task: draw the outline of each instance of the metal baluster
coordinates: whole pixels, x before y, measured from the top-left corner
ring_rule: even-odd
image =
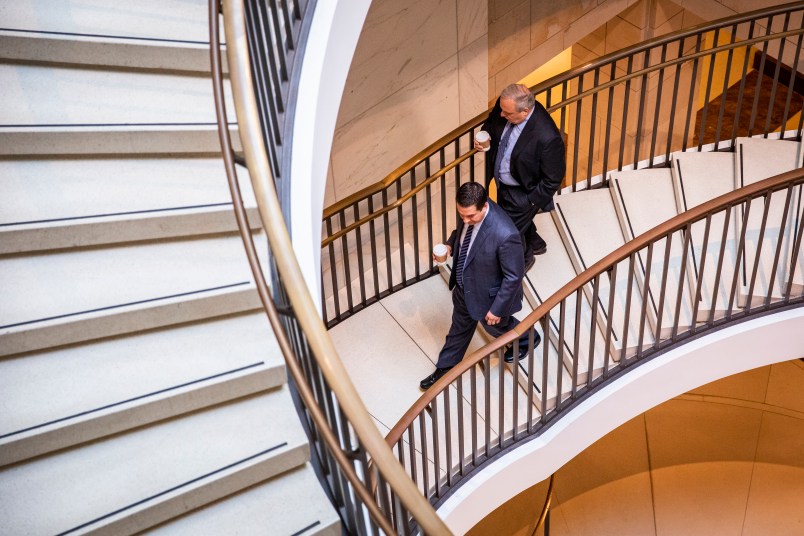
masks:
[[[453,468],[452,457],[452,423],[450,405],[450,397],[449,395],[451,387],[448,387],[442,392],[444,400],[444,419],[445,441],[446,467],[446,480],[448,489],[452,487],[453,481],[452,466]],[[458,407],[461,403],[460,399],[456,400]],[[462,378],[458,378],[458,382],[459,384]]]
[[[649,162],[648,167],[653,167],[655,148],[658,131],[658,122],[660,113],[662,92],[664,84],[664,68],[660,68],[658,75],[658,84],[654,114],[654,118],[649,155]],[[661,53],[660,62],[663,64],[666,60],[667,44],[663,44],[661,48]],[[668,136],[670,136],[670,129],[668,132]]]
[[[644,287],[642,293],[642,304],[640,314],[640,320],[638,336],[638,342],[635,357],[637,359],[641,358],[644,341],[645,327],[647,316],[647,307],[649,299],[650,289],[650,281],[652,266],[653,249],[654,245],[653,242],[647,245],[647,255],[644,280]]]
[[[714,315],[717,308],[718,300],[718,294],[722,269],[724,262],[725,255],[731,216],[733,206],[729,205],[725,210],[724,219],[723,230],[721,238],[717,267],[715,271],[715,279],[713,287],[712,306],[707,322],[707,327],[711,327],[714,322]]]
[[[777,244],[772,266],[772,269],[768,284],[769,291],[765,302],[765,308],[768,308],[770,304],[772,292],[774,285],[781,252],[782,245],[784,241],[786,226],[788,218],[791,198],[793,193],[793,187],[791,184],[787,190],[787,194],[785,200],[785,204],[782,215],[779,232],[777,239]],[[790,274],[791,280],[794,274]]]
[[[684,131],[684,136],[682,142],[682,151],[686,150],[688,146],[689,133],[694,107],[695,86],[697,78],[697,74],[699,59],[697,56],[693,60],[693,64],[689,90],[689,97],[687,109],[687,114]],[[701,49],[702,39],[702,35],[698,34],[696,37],[695,54],[699,53]]]
[[[675,341],[677,336],[680,319],[680,312],[684,293],[687,257],[691,236],[691,224],[688,223],[685,228],[684,237],[682,241],[682,255],[678,283],[678,289],[676,297],[676,302],[673,326],[671,336],[671,340]],[[690,320],[694,326],[694,318]]]
[[[609,290],[609,294],[606,323],[606,335],[605,344],[604,363],[608,363],[608,358],[612,350],[612,336],[614,329],[613,311],[617,286],[617,265],[615,264],[608,269],[610,286]],[[587,374],[587,385],[591,387],[593,373],[593,369],[591,362]],[[626,325],[623,329],[627,329]]]
[[[348,310],[350,313],[354,312],[354,308],[352,292],[352,280],[350,267],[350,263],[348,239],[348,233],[342,236],[340,241],[343,260],[344,272]],[[340,218],[340,228],[342,229],[346,227],[345,218],[345,214],[342,210],[339,214]]]
[[[778,57],[776,64],[768,107],[766,120],[763,134],[767,139],[767,136],[770,131],[773,108],[775,101],[781,67],[784,56],[784,51],[787,40],[782,38],[779,43],[779,48]],[[790,13],[789,12],[785,14],[782,32],[786,32],[788,29],[790,17]],[[780,128],[780,132],[784,132],[784,124],[782,124]],[[797,73],[791,72],[791,76],[793,76]]]
[[[439,431],[440,429],[440,423],[438,405],[438,400],[439,396],[443,397],[444,392],[450,388],[448,388],[435,397],[430,404],[431,412],[431,429],[433,445],[433,458],[434,462],[433,477],[435,488],[435,497],[441,498],[440,471],[442,469],[441,460],[440,437]]]
[[[362,226],[355,229],[356,248],[358,267],[360,295],[360,305],[364,306],[366,302],[366,288],[365,279],[364,254],[362,242]],[[359,205],[359,201],[353,204],[354,216],[354,221],[359,221],[360,217]]]
[[[379,293],[379,285],[378,262],[376,243],[376,237],[375,218],[372,218],[369,222],[370,244],[372,265],[371,266],[373,276],[374,290],[374,298],[378,297]],[[374,214],[373,195],[368,197],[368,207],[369,213]]]
[[[617,170],[620,171],[623,167],[624,157],[625,141],[627,137],[627,122],[631,79],[627,79],[625,83],[623,105],[623,109],[620,140],[619,156]],[[632,71],[633,60],[633,56],[628,57],[626,74],[630,75]]]
[[[791,102],[794,91],[796,77],[794,73],[790,73],[790,78],[787,90],[787,96],[781,124],[782,139],[784,134],[788,120],[788,116],[790,109]],[[804,34],[799,34],[798,41],[795,51],[795,56],[792,65],[798,65],[799,63],[800,55],[802,47],[802,39],[804,38]]]
[[[673,87],[673,95],[671,101],[670,114],[668,128],[667,140],[665,154],[665,162],[669,162],[672,150],[672,146],[674,130],[674,125],[677,103],[681,69],[681,63],[677,63],[675,67],[675,71]],[[678,42],[679,50],[678,55],[680,58],[683,54],[683,39]]]
[[[418,194],[414,194],[410,200],[412,205],[411,209],[414,258],[414,277],[418,278],[421,274],[420,265],[419,236],[418,213]],[[416,184],[415,176],[416,172],[416,166],[411,171],[411,189],[415,188]]]
[[[626,359],[631,303],[633,291],[632,290],[634,278],[635,260],[635,255],[633,252],[629,257],[628,278],[625,309],[623,314],[625,314],[623,323],[622,346],[620,357],[620,362],[624,364]],[[609,369],[609,354],[607,353],[604,357],[603,377],[607,377]]]
[[[737,292],[737,284],[740,279],[741,265],[746,261],[741,262],[744,254],[745,238],[752,201],[751,199],[744,201],[742,209],[743,210],[742,225],[736,258],[736,263],[727,310],[726,312],[725,319],[727,321],[731,319],[733,307]],[[748,296],[747,300],[751,300],[750,296]]]
[[[758,75],[756,84],[751,116],[748,131],[748,137],[752,137],[758,107],[762,78],[764,75],[765,64],[767,56],[769,42],[767,39],[763,44],[762,53],[759,68],[757,69]],[[769,36],[771,32],[772,17],[768,17],[768,24],[766,29],[765,36]]]
[[[635,144],[633,165],[633,169],[638,169],[639,156],[642,138],[642,126],[644,117],[644,113],[647,89],[647,74],[643,74],[641,78],[640,95],[637,114],[637,120],[635,136]],[[649,64],[649,51],[645,51],[645,59],[643,60],[644,64]]]
[[[580,345],[581,321],[582,299],[582,288],[578,288],[575,293],[575,319],[574,328],[575,334],[573,344],[573,370],[571,388],[571,394],[573,398],[577,393],[577,367],[578,363],[581,358]],[[560,365],[557,372],[560,376],[562,369]],[[558,363],[561,365],[561,361]]]
[[[558,370],[560,371],[560,367],[563,366],[564,358],[566,324],[565,320],[566,316],[566,300],[562,300],[559,304],[559,323],[557,347],[558,350],[557,355]],[[561,407],[561,400],[560,396],[562,389],[562,375],[558,373],[556,383],[557,394],[555,410],[559,411]],[[577,373],[577,358],[574,362],[574,367]]]
[[[405,286],[407,282],[406,268],[405,251],[404,244],[405,246],[404,231],[405,227],[404,222],[403,208],[401,204],[397,209],[397,219],[396,224],[398,232],[398,239],[401,279],[401,285]],[[401,184],[401,180],[396,181],[397,195],[397,201],[402,197]],[[389,284],[389,288],[393,290],[393,285]]]
[[[738,130],[738,128],[741,116],[742,106],[742,102],[745,91],[746,77],[748,70],[748,66],[752,48],[751,46],[747,46],[746,45],[742,72],[735,111],[734,122],[732,130],[730,147],[735,147]],[[751,20],[749,27],[748,40],[752,39],[755,27],[755,21]]]
[[[596,137],[595,139],[597,106],[598,92],[595,92],[592,96],[592,104],[590,124],[589,143],[587,170],[587,189],[590,185],[591,179],[594,175],[593,170],[594,167],[593,160]],[[596,68],[594,71],[594,87],[598,87],[600,69]],[[605,172],[605,170],[601,170],[601,174]]]
[[[591,303],[590,338],[590,342],[588,360],[588,370],[592,370],[594,361],[595,349],[595,341],[597,329],[597,317],[598,307],[602,307],[602,304],[599,304],[599,299],[600,275],[598,272],[593,279],[593,295]],[[576,386],[578,382],[578,374],[577,367],[574,367],[573,374],[573,382]],[[592,374],[589,374],[587,378],[587,388],[589,385],[589,380]],[[606,347],[603,351],[607,351]]]
[[[690,332],[694,334],[697,330],[699,307],[702,297],[702,285],[705,275],[705,266],[709,243],[709,239],[711,224],[712,214],[706,214],[705,226],[700,257],[700,263],[695,273],[696,281],[695,291],[693,297],[692,321]],[[716,306],[716,302],[712,302],[711,307],[714,310]],[[694,244],[691,244],[691,248],[694,248]]]
[[[608,175],[607,175],[610,146],[611,132],[611,121],[613,114],[613,105],[614,85],[608,87],[608,105],[605,119],[606,129],[604,146],[603,151],[603,160],[601,172],[603,176],[601,181],[603,185],[608,185]],[[614,79],[616,75],[616,62],[611,62],[610,80]]]
[[[701,151],[705,135],[705,130],[707,119],[711,90],[714,74],[717,53],[713,53],[708,56],[709,60],[709,71],[707,75],[703,109],[701,115],[701,120],[697,148],[698,152]],[[713,40],[713,49],[718,46],[720,28],[714,29]]]
[[[666,243],[665,246],[665,252],[663,260],[660,293],[660,297],[657,312],[657,319],[654,337],[655,343],[658,345],[661,338],[661,327],[663,318],[664,306],[667,288],[668,272],[669,259],[670,255],[672,239],[672,233],[665,236]]]
[[[472,420],[471,423],[471,445],[472,449],[471,456],[471,467],[473,468],[477,466],[478,439],[478,412],[474,409],[478,407],[477,392],[477,367],[473,366],[470,370],[471,402],[471,406],[472,410],[471,415]]]
[[[577,182],[577,173],[581,126],[582,104],[583,99],[580,99],[575,102],[575,116],[576,114],[575,128],[573,157],[572,176],[572,182],[574,186]],[[577,94],[583,94],[583,74],[577,77],[578,90],[577,88]]]
[[[759,262],[761,257],[764,240],[765,231],[771,203],[771,192],[767,191],[765,194],[763,213],[759,232],[757,245],[755,249],[753,267],[752,269],[745,308],[745,312],[748,312],[751,308],[753,300],[753,293],[759,269]],[[772,289],[770,286],[767,291],[769,297],[772,293]]]
[[[728,51],[727,57],[726,70],[724,76],[720,102],[720,106],[714,143],[715,142],[714,151],[717,151],[719,146],[723,119],[726,106],[729,86],[730,74],[733,59],[734,49],[730,48]],[[734,43],[736,39],[737,25],[732,25],[730,44]]]

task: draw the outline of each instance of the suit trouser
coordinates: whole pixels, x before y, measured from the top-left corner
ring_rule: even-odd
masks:
[[[436,367],[441,368],[450,368],[462,360],[468,348],[476,328],[478,321],[471,318],[466,306],[463,289],[456,285],[452,293],[453,308],[452,321],[445,343],[440,352]],[[502,317],[499,324],[493,325],[486,324],[485,318],[479,321],[485,330],[494,337],[498,337],[511,330],[519,324],[518,320],[512,316]],[[520,347],[528,345],[528,332],[519,339]]]
[[[534,258],[534,252],[544,246],[545,242],[538,233],[533,220],[539,208],[531,204],[524,189],[517,186],[510,186],[497,181],[498,194],[497,199],[498,204],[512,220],[514,224],[520,233],[524,252],[525,266]]]

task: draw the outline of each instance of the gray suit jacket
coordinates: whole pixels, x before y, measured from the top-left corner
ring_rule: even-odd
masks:
[[[500,317],[510,316],[522,308],[522,280],[524,276],[524,260],[520,234],[511,220],[497,204],[490,200],[488,213],[475,238],[464,265],[463,278],[464,298],[470,315],[474,320],[481,321],[489,311]],[[460,248],[459,240],[464,226],[463,221],[459,219],[457,229],[453,231],[448,241],[452,248],[453,260],[457,261],[457,255]],[[456,274],[453,268],[448,287],[452,290],[456,284]]]

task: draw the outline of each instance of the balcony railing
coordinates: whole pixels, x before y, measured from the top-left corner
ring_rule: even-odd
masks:
[[[591,63],[551,78],[533,88],[536,98],[546,106],[567,140],[566,192],[606,185],[608,170],[669,165],[670,153],[714,143],[715,150],[731,150],[737,136],[768,135],[787,123],[800,103],[793,100],[795,76],[783,76],[782,62],[796,66],[802,58],[804,3],[798,2],[736,16],[664,36],[605,56]],[[430,252],[435,244],[444,242],[456,222],[453,191],[464,182],[485,179],[484,165],[472,147],[473,137],[487,115],[486,111],[443,136],[382,180],[324,209],[322,251],[322,295],[325,322],[329,328],[381,298],[436,273]],[[746,73],[755,61],[761,73],[774,56],[776,60],[767,104],[760,106],[760,76],[754,87],[746,88]],[[735,111],[727,107],[726,93],[737,72],[739,76]],[[804,120],[804,114],[782,131],[799,132]],[[782,95],[785,105],[774,121],[773,103]],[[699,121],[695,112],[700,94],[705,103]],[[749,100],[746,89],[754,90]]]

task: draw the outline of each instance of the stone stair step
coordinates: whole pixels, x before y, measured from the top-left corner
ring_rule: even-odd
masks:
[[[73,125],[80,126],[105,125],[181,125],[214,124],[216,120],[212,85],[208,77],[158,72],[87,68],[71,66],[0,63],[0,78],[5,84],[4,98],[0,103],[0,124],[7,126]],[[227,104],[231,105],[231,98],[227,97]]]
[[[98,159],[12,159],[0,161],[0,189],[18,202],[0,207],[0,255],[117,243],[237,231],[222,161],[216,158],[103,158]],[[239,179],[253,229],[261,226],[247,173],[241,173]]]
[[[577,272],[585,270],[625,243],[623,234],[609,189],[597,189],[558,196],[555,201],[556,207],[555,215],[556,225]],[[626,357],[636,351],[640,344],[640,326],[629,320],[641,317],[642,297],[637,282],[632,280],[630,306],[626,311],[628,292],[628,258],[617,266],[615,298],[610,319],[608,315],[610,288],[609,273],[600,276],[595,318],[595,322],[604,334],[609,330],[612,343],[610,351],[612,359],[619,359],[625,349]],[[592,281],[583,288],[589,303],[595,302]],[[642,344],[652,344],[653,335],[646,330],[641,335]]]
[[[309,448],[286,386],[215,407],[116,435],[106,439],[13,465],[0,471],[0,517],[9,534],[81,532],[100,530],[117,534],[131,534],[156,525],[187,512],[231,495],[309,461]],[[30,504],[48,505],[31,515]]]
[[[192,536],[200,534],[261,534],[267,531],[276,534],[336,536],[341,534],[340,520],[333,510],[320,485],[311,466],[307,464],[231,496],[230,500],[213,503],[144,532],[151,536]]]
[[[790,276],[790,267],[795,228],[802,210],[800,194],[801,187],[793,189],[788,216],[784,217],[786,191],[777,192],[771,196],[765,230],[760,237],[765,202],[761,198],[751,202],[746,228],[746,243],[741,261],[741,278],[744,292],[753,294],[756,299],[762,299],[770,293],[772,299],[780,299],[783,294],[785,285],[793,278],[793,284],[800,288],[804,287],[804,277],[800,269]],[[759,138],[737,138],[737,165],[735,171],[736,187],[742,187],[796,168],[800,164],[800,142],[774,140]],[[785,227],[781,237],[779,262],[774,266],[774,254],[779,242],[782,223]],[[767,253],[761,254],[756,276],[752,276],[761,238],[761,249]],[[735,222],[739,233],[745,217],[738,212]]]
[[[0,391],[4,393],[4,411],[0,417],[0,466],[15,462],[251,394],[281,385],[286,381],[284,362],[266,318],[261,312],[256,312],[106,340],[74,347],[39,352],[0,361]]]
[[[28,157],[32,156],[107,155],[121,156],[132,155],[214,156],[220,154],[220,145],[217,126],[210,123],[169,125],[155,124],[125,125],[21,126],[0,126],[0,156]],[[241,150],[237,126],[230,124],[230,132],[236,152]]]
[[[672,172],[667,167],[632,171],[611,172],[610,176],[612,193],[625,237],[629,241],[678,215],[672,180]],[[678,309],[678,329],[684,331],[692,325],[693,304],[692,297],[695,291],[696,278],[694,273],[690,273],[684,256],[686,236],[681,231],[671,235],[666,281],[663,275],[667,240],[659,240],[654,247],[651,260],[648,298],[653,329],[656,334],[656,324],[661,319],[660,333],[663,338],[671,334],[673,324]],[[644,289],[644,281],[648,268],[647,251],[638,254],[639,264],[637,275],[640,287]],[[679,282],[685,286],[679,295],[678,289]],[[682,277],[682,262],[684,273]]]
[[[176,0],[140,0],[134,3],[123,0],[63,0],[50,4],[44,9],[37,0],[22,0],[0,6],[0,14],[4,28],[44,32],[62,32],[80,34],[107,35],[148,39],[165,39],[208,43],[208,8],[205,2]]]
[[[534,219],[539,233],[548,244],[547,252],[543,255],[537,256],[536,261],[524,280],[525,297],[530,303],[532,308],[536,307],[566,284],[577,275],[571,259],[566,249],[554,220],[555,213],[539,213]],[[563,359],[566,372],[574,369],[576,360],[575,356],[574,339],[568,335],[575,332],[576,300],[572,298],[566,302],[564,315],[565,331],[565,340],[559,342],[561,321],[561,308],[555,308],[550,312],[549,333],[553,353],[556,348],[563,347]],[[577,368],[583,374],[587,373],[589,349],[591,341],[591,309],[588,298],[583,294],[581,298],[581,314],[579,326],[589,326],[579,338]],[[600,335],[598,326],[594,343],[596,349],[593,370],[603,370],[603,339]],[[565,381],[564,386],[570,385]]]
[[[695,273],[699,273],[701,261],[704,266],[697,320],[702,321],[718,317],[726,312],[737,262],[736,257],[737,247],[734,224],[730,224],[725,228],[726,212],[713,216],[709,228],[709,236],[704,253],[705,222],[696,223],[692,228],[692,246],[688,269]],[[678,210],[682,212],[689,210],[734,189],[734,154],[717,152],[701,153],[692,151],[673,155],[672,165],[674,185]],[[729,214],[729,220],[734,221],[736,211],[732,210]],[[723,244],[722,262],[720,249]]]
[[[239,235],[222,236],[177,240],[4,258],[0,264],[0,301],[8,305],[0,311],[0,355],[8,355],[206,318],[260,308]]]
[[[0,60],[6,60],[42,63],[99,66],[128,69],[152,69],[179,72],[210,73],[209,45],[205,43],[124,36],[98,36],[94,34],[78,34],[61,31],[55,32],[2,29],[0,33]],[[222,64],[226,62],[225,50],[222,50]]]

